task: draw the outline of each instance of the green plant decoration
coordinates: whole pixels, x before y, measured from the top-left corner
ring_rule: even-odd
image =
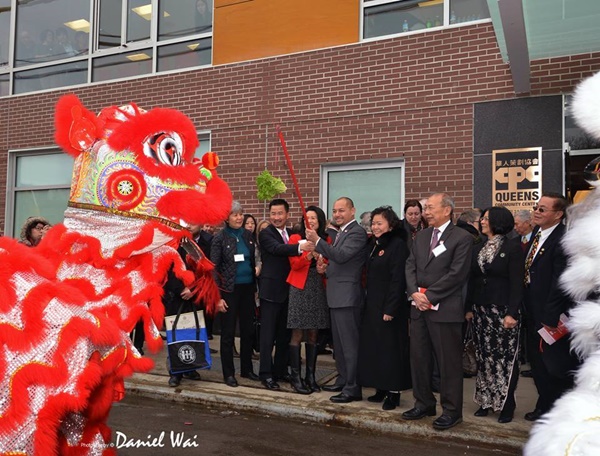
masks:
[[[257,198],[262,201],[272,200],[275,196],[286,191],[287,187],[280,178],[274,177],[268,170],[264,170],[263,172],[258,175],[256,179],[257,189]]]

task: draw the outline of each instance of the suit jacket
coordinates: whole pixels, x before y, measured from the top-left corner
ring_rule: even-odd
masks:
[[[466,230],[455,227],[451,222],[441,235],[438,245],[443,244],[447,250],[437,256],[430,256],[430,244],[433,231],[433,227],[420,231],[413,242],[410,256],[406,264],[407,293],[409,297],[420,288],[426,288],[426,296],[433,305],[439,304],[439,310],[429,310],[429,317],[432,321],[441,322],[464,322],[464,286],[469,275],[473,244],[473,238]],[[410,318],[415,319],[420,318],[422,312],[412,305]]]
[[[559,224],[539,249],[529,269],[531,282],[527,288],[525,306],[527,313],[528,320],[535,325],[535,329],[541,329],[542,323],[555,328],[558,324],[560,314],[569,310],[574,304],[558,285],[560,276],[567,266],[567,259],[562,246],[561,241],[566,229],[563,224]],[[537,226],[532,235],[532,241],[539,230]]]
[[[262,267],[259,279],[259,297],[268,301],[283,303],[287,301],[289,293],[289,286],[286,280],[290,270],[290,265],[288,257],[298,255],[298,244],[285,244],[280,233],[273,225],[269,225],[259,233],[259,244],[261,255]],[[290,231],[286,228],[289,240]]]
[[[367,236],[366,232],[359,224],[354,221],[347,226],[342,232],[338,233],[335,245],[331,245],[321,239],[316,246],[316,251],[329,260],[326,273],[327,281],[327,296],[329,308],[360,307],[363,301],[362,284],[361,285],[362,272],[366,257]]]
[[[567,266],[567,259],[564,252],[561,241],[566,229],[563,224],[559,224],[539,249],[530,267],[531,283],[525,288],[525,307],[528,325],[531,331],[536,331],[541,328],[542,324],[553,327],[557,326],[561,313],[568,313],[575,303],[564,293],[559,284],[560,276]],[[576,368],[578,361],[570,352],[569,337],[564,337],[552,345],[543,344],[542,360],[551,374],[557,377],[566,377],[571,370]],[[533,233],[532,238],[537,234],[540,228],[536,228]]]
[[[503,310],[501,317],[509,315],[517,320],[522,309],[524,266],[525,258],[520,243],[520,238],[512,239],[505,237],[501,247],[492,262],[485,265],[485,272],[482,272],[477,260],[479,252],[485,244],[478,244],[474,247],[467,303],[468,309],[473,309],[474,304],[488,306],[492,304]]]

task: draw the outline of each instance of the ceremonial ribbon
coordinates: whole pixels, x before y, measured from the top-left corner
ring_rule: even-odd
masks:
[[[291,160],[285,141],[284,137],[279,125],[276,126],[279,139],[283,149],[284,154],[286,159],[287,165],[291,175],[296,194],[298,198],[303,215],[306,227],[310,228],[305,207],[300,190],[299,186],[293,167]]]

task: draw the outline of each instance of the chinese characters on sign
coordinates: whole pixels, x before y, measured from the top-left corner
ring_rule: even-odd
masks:
[[[528,148],[494,150],[492,167],[493,173],[492,197],[494,206],[503,206],[510,210],[531,209],[537,202],[541,196],[542,190],[542,148],[538,147]]]

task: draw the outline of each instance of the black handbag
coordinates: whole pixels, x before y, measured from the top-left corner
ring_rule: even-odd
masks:
[[[206,329],[200,322],[198,311],[195,307],[192,312],[182,314],[183,303],[179,309],[170,329],[167,325],[167,337],[168,357],[170,373],[175,374],[184,373],[200,369],[209,369],[211,366],[210,350],[208,344]],[[184,316],[184,320],[190,320],[193,315],[194,327],[177,328],[182,316]],[[190,326],[189,323],[184,326]]]
[[[475,344],[473,334],[472,322],[469,321],[465,334],[462,360],[463,370],[464,374],[471,376],[477,375],[477,365],[475,351]]]

